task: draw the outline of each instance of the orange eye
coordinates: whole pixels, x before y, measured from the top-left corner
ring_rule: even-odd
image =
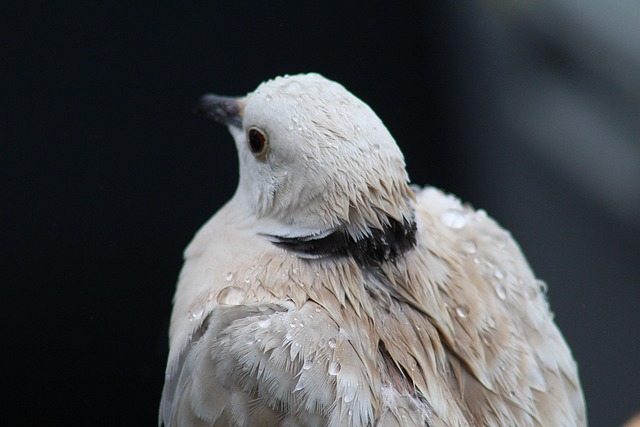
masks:
[[[248,134],[248,141],[249,147],[252,153],[258,158],[263,159],[266,153],[268,146],[268,139],[266,134],[262,131],[254,127],[249,129]]]

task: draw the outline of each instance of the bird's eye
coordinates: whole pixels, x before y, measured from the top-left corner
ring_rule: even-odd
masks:
[[[249,129],[248,134],[248,141],[249,147],[251,151],[256,157],[260,159],[264,159],[267,151],[268,145],[268,139],[266,133],[254,127]]]

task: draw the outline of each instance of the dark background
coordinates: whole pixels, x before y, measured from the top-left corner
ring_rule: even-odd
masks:
[[[244,94],[273,76],[314,70],[342,83],[379,113],[404,151],[413,182],[439,186],[484,209],[514,233],[537,274],[548,282],[551,306],[579,364],[592,426],[618,426],[640,408],[640,66],[640,13],[632,1],[613,2],[546,0],[526,9],[522,2],[441,1],[413,2],[160,2],[125,6],[92,2],[26,3],[3,12],[2,99],[0,162],[2,207],[0,217],[3,282],[2,303],[2,425],[154,425],[164,376],[170,304],[183,250],[199,226],[233,194],[237,177],[235,150],[226,130],[190,113],[195,100],[201,93]]]

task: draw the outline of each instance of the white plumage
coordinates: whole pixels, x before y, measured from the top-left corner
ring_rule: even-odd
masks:
[[[575,362],[549,311],[544,289],[531,271],[513,238],[485,214],[434,188],[410,188],[402,154],[382,122],[369,107],[338,84],[316,74],[280,77],[266,82],[244,98],[202,97],[201,110],[228,126],[236,142],[240,164],[240,182],[234,197],[201,228],[187,249],[175,297],[170,332],[170,351],[160,413],[160,424],[171,426],[586,426],[585,409]]]

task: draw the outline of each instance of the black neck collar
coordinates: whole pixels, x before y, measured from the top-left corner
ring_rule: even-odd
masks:
[[[327,235],[294,237],[270,236],[274,245],[302,255],[311,258],[340,257],[352,257],[360,266],[373,267],[378,266],[387,261],[393,261],[400,256],[414,247],[416,243],[416,224],[413,216],[408,220],[401,222],[389,217],[380,223],[386,224],[382,229],[370,228],[368,235],[356,240],[348,233],[344,227],[339,228]]]

